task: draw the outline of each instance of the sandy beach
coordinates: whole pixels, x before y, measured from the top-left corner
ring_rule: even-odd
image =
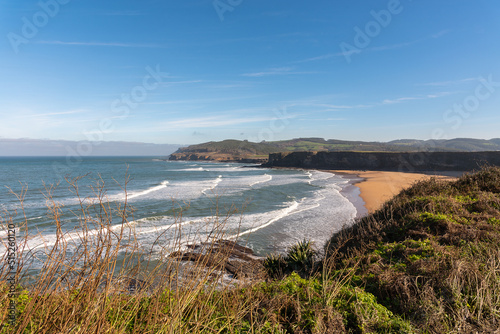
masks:
[[[360,196],[365,203],[364,205],[370,214],[378,209],[388,200],[399,193],[402,189],[406,188],[418,181],[428,179],[432,177],[445,180],[452,180],[456,177],[441,175],[434,175],[415,173],[392,172],[374,171],[359,171],[333,170],[329,172],[341,175],[354,175],[359,177],[363,180],[354,184],[354,185],[360,189]]]

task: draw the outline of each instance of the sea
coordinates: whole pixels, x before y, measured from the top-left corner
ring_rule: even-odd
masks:
[[[68,254],[82,246],[79,241],[82,234],[97,235],[103,219],[108,221],[113,230],[131,233],[144,252],[166,256],[166,244],[186,245],[214,238],[234,240],[253,249],[256,254],[263,256],[270,253],[282,253],[298,241],[311,240],[319,251],[334,232],[351,223],[362,209],[357,188],[352,185],[354,179],[328,172],[310,170],[257,168],[256,165],[191,161],[169,161],[156,157],[87,157],[83,158],[49,157],[2,157],[0,161],[0,209],[2,220],[0,255],[6,251],[9,218],[16,227],[16,238],[26,241],[22,251],[36,259],[31,264],[34,268],[43,266],[43,256],[32,256],[38,252],[42,254],[55,245],[58,233],[63,235],[67,242]],[[86,224],[86,233],[81,227]]]

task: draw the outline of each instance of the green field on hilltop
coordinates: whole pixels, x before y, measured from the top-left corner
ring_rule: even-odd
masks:
[[[461,152],[484,151],[496,151],[500,150],[500,139],[483,140],[462,138],[447,140],[430,140],[426,141],[416,140],[399,140],[388,142],[369,142],[357,141],[327,140],[320,138],[299,138],[288,140],[263,142],[257,143],[247,141],[233,140],[227,140],[216,142],[210,142],[193,145],[179,149],[176,153],[216,153],[238,155],[267,155],[271,153],[284,152],[313,151],[345,151],[368,152],[405,152],[428,151],[444,151]]]

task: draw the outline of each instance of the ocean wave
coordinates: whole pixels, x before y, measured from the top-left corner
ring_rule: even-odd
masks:
[[[260,249],[268,251],[270,246],[286,247],[296,239],[310,238],[319,242],[331,235],[333,230],[356,214],[355,209],[340,191],[348,181],[328,172],[316,171],[289,171],[249,168],[231,164],[193,164],[193,162],[169,162],[170,166],[148,162],[147,168],[136,167],[132,172],[139,176],[133,178],[139,182],[131,189],[129,197],[136,210],[135,217],[140,218],[123,225],[127,239],[134,231],[141,248],[157,251],[162,254],[164,245],[173,242],[182,228],[182,242],[189,240],[193,242],[194,235],[205,237],[214,226],[221,226],[213,223],[216,218],[208,216],[213,212],[211,193],[221,193],[221,203],[240,205],[244,201],[249,201],[240,212],[229,218],[222,217],[228,238],[240,231],[239,236],[250,236],[253,243],[256,239]],[[52,229],[48,228],[28,241],[28,249],[45,253],[55,244],[57,237]],[[65,236],[72,251],[77,251],[83,234],[78,225],[78,221],[71,216],[73,220],[65,224],[67,228]],[[191,216],[182,216],[182,221],[175,217],[168,208],[170,198],[181,204],[188,203],[192,205],[185,213]],[[125,197],[122,190],[117,185],[109,190],[106,200],[111,201],[123,202]],[[41,218],[45,211],[30,212],[30,226],[47,226]],[[69,210],[73,210],[68,206],[81,204],[74,194],[69,194],[58,199]],[[82,197],[84,206],[98,201],[93,197]],[[97,231],[91,230],[87,235],[91,238],[98,238]],[[45,199],[37,200],[36,206],[45,206]],[[114,225],[112,230],[121,229],[122,224]],[[114,172],[114,166],[109,166],[110,173]],[[0,230],[0,238],[5,235]],[[160,182],[163,178],[169,181]],[[37,223],[38,218],[43,224]],[[161,174],[161,179],[155,179]]]
[[[241,236],[252,233],[259,230],[264,228],[287,216],[300,205],[297,201],[292,201],[289,206],[279,211],[276,216],[265,223],[253,228],[247,230],[243,232],[239,233],[239,235],[233,236],[230,238],[234,239]]]
[[[252,186],[262,183],[270,182],[273,178],[271,175],[266,174],[262,175],[268,177],[264,180],[254,182],[249,185],[250,187],[254,187]]]
[[[308,184],[311,184],[313,180],[314,180],[313,175],[310,171],[307,171],[306,176],[308,176],[309,180],[308,179]]]
[[[222,180],[222,175],[219,175],[213,182],[212,186],[208,188],[203,189],[201,192],[202,194],[207,195],[206,191],[213,191],[218,185]]]
[[[169,181],[165,181],[161,182],[161,184],[156,186],[154,186],[146,190],[136,193],[134,193],[130,195],[128,195],[128,199],[132,199],[143,196],[156,191],[166,188],[169,183]]]
[[[196,168],[192,168],[176,169],[168,169],[165,171],[170,172],[188,172],[205,171],[210,171],[202,167],[194,167]]]

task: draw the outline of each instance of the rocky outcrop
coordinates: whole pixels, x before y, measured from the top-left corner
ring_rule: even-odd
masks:
[[[205,161],[210,161],[214,159],[210,156],[205,154],[191,153],[174,153],[170,155],[169,160],[174,161],[198,161],[196,160]]]
[[[267,159],[256,158],[252,158],[244,156],[237,156],[229,154],[219,153],[211,152],[213,153],[205,153],[207,152],[200,153],[186,152],[184,153],[174,153],[170,155],[169,160],[172,161],[203,161],[226,162],[254,163],[259,163],[259,164],[267,162]]]
[[[492,152],[425,152],[403,153],[375,152],[371,153],[357,152],[308,152],[274,153],[269,155],[268,162],[262,165],[265,167],[287,167],[344,170],[365,170],[398,171],[408,172],[417,171],[467,171],[476,170],[485,165],[489,165],[500,166],[500,151]]]
[[[170,257],[180,261],[185,261],[194,262],[195,266],[211,268],[220,271],[228,275],[232,278],[240,280],[245,279],[255,280],[262,277],[263,271],[262,258],[255,256],[253,251],[249,248],[239,245],[233,241],[225,240],[218,240],[211,243],[204,243],[187,246],[191,250],[184,252],[173,252]]]

